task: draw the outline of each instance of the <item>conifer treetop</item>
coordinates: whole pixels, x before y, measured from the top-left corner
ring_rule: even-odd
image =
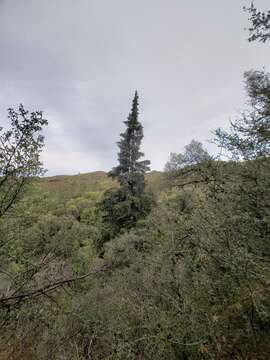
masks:
[[[133,99],[131,111],[127,119],[124,123],[126,126],[126,130],[120,134],[120,141],[117,143],[120,150],[118,154],[118,159],[119,165],[113,168],[109,174],[109,176],[115,178],[122,184],[128,181],[132,178],[137,174],[144,174],[145,172],[150,170],[149,166],[151,161],[147,160],[140,160],[144,155],[144,153],[140,151],[140,148],[143,137],[143,128],[142,124],[138,121],[139,109],[138,111],[139,99],[137,90]]]

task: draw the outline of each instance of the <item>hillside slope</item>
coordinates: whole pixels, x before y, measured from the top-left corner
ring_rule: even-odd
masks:
[[[75,196],[87,192],[91,191],[98,192],[103,191],[112,187],[117,186],[117,183],[107,176],[107,173],[103,171],[96,171],[93,172],[75,175],[64,175],[49,177],[44,177],[40,179],[40,183],[43,189],[52,192],[56,192],[67,193],[70,195]],[[151,190],[155,192],[161,190],[164,186],[163,177],[163,173],[158,171],[150,171],[146,176],[146,181],[148,186]]]

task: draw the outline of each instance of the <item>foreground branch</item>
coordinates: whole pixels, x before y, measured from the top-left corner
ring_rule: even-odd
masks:
[[[71,278],[61,280],[56,282],[34,290],[30,292],[23,293],[15,295],[14,294],[10,296],[1,298],[0,301],[0,308],[14,306],[18,305],[21,301],[25,301],[29,299],[31,299],[44,295],[46,296],[47,294],[60,288],[64,286],[70,285],[70,284],[75,282],[80,281],[92,275],[93,275],[107,271],[110,267],[107,265],[89,272],[83,275]]]

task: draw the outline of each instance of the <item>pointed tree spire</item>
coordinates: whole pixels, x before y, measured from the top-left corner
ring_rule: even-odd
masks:
[[[143,127],[138,119],[139,112],[138,109],[138,94],[136,90],[133,100],[131,112],[125,122],[126,128],[124,132],[120,134],[118,160],[119,164],[110,171],[109,176],[118,180],[120,187],[110,189],[105,192],[102,200],[99,206],[101,213],[104,228],[97,246],[97,250],[102,252],[104,242],[111,240],[121,233],[134,227],[139,219],[143,219],[150,213],[154,200],[152,194],[145,191],[145,183],[144,176],[145,172],[149,170],[150,161],[141,159],[144,155],[140,150],[141,143],[143,138]]]
[[[143,137],[143,127],[138,119],[139,111],[138,112],[139,99],[137,90],[133,99],[131,111],[126,121],[124,121],[126,128],[125,132],[120,134],[121,140],[117,143],[120,149],[118,156],[119,165],[113,168],[109,175],[112,177],[117,179],[122,186],[128,186],[133,192],[135,189],[143,191],[144,186],[144,173],[150,170],[150,161],[146,160],[139,160],[145,155],[140,150],[141,144]]]

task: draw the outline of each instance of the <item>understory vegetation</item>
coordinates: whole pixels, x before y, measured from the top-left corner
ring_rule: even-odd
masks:
[[[270,100],[270,75],[264,71],[249,71],[244,74],[247,97],[247,108],[232,122],[229,130],[216,129],[213,140],[221,150],[222,157],[211,156],[201,143],[194,140],[179,154],[172,153],[163,172],[150,172],[150,161],[144,160],[140,148],[144,130],[138,116],[138,96],[136,92],[124,132],[120,135],[118,163],[109,174],[101,172],[71,176],[40,178],[44,170],[38,156],[43,146],[42,128],[48,124],[41,112],[28,113],[21,105],[18,111],[10,110],[11,128],[5,132],[0,129],[0,359],[51,360],[121,359],[125,360],[168,359],[172,360],[253,359],[267,360],[270,356]],[[264,15],[266,28],[262,29],[262,15],[252,6],[249,10],[253,24],[251,30],[251,41],[259,39],[262,30],[262,41],[268,40],[270,16]]]

